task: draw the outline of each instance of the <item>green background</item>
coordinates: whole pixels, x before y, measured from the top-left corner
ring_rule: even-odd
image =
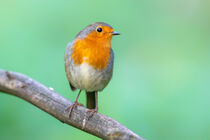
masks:
[[[73,39],[76,34],[86,26],[91,23],[98,21],[106,22],[113,26],[121,35],[113,38],[112,45],[115,55],[114,73],[113,78],[108,86],[99,95],[99,112],[109,116],[115,119],[148,140],[210,140],[210,134],[210,33],[210,2],[206,0],[179,0],[175,1],[165,0],[64,0],[60,1],[46,0],[0,0],[0,68],[19,72],[23,73],[48,86],[52,87],[63,96],[74,101],[77,95],[70,90],[64,71],[64,53],[66,44]],[[0,140],[54,140],[85,139],[93,140],[98,138],[76,129],[60,122],[34,106],[18,98],[5,94],[0,94]],[[86,103],[84,92],[80,98],[80,102]]]

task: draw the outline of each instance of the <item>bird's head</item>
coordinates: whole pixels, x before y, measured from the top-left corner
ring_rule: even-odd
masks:
[[[78,34],[76,37],[82,39],[92,40],[99,41],[111,41],[112,37],[112,36],[116,35],[120,35],[121,34],[115,31],[114,30],[109,24],[102,22],[96,22],[94,23],[89,25],[84,29],[80,32]]]
[[[109,61],[111,57],[111,42],[112,36],[117,35],[119,35],[119,33],[114,31],[114,29],[109,25],[103,22],[98,22],[91,24],[78,33],[76,37],[74,42],[74,46],[71,49],[73,53],[72,53],[71,57],[74,61],[74,63],[78,65],[83,63],[87,63],[92,66],[96,69],[99,69],[104,70],[109,63],[111,61]]]

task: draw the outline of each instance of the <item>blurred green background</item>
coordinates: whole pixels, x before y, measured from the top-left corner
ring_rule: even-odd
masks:
[[[59,1],[51,0],[1,0],[0,5],[0,68],[20,72],[29,76],[48,86],[52,87],[63,96],[74,101],[77,95],[70,90],[64,71],[64,53],[66,44],[73,39],[76,34],[88,24],[98,21],[106,22],[112,25],[122,35],[114,37],[112,43],[112,47],[115,53],[114,75],[110,83],[104,91],[99,94],[99,112],[109,116],[115,119],[148,140],[210,140],[210,134],[210,27],[210,2],[206,0],[179,0],[175,1],[165,0],[74,0],[63,0]],[[82,139],[96,140],[97,138],[60,122],[44,112],[30,104],[18,98],[5,94],[0,94],[0,140],[57,140]],[[85,95],[84,92],[80,98],[80,102],[85,103]]]

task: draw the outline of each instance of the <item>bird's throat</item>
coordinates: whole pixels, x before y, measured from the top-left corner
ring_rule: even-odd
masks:
[[[75,64],[78,65],[82,64],[83,63],[87,63],[96,69],[104,70],[108,64],[109,63],[111,47],[111,38],[109,39],[100,39],[102,38],[96,39],[85,38],[83,39],[76,39],[73,47],[71,48],[72,52],[71,59],[73,59]]]

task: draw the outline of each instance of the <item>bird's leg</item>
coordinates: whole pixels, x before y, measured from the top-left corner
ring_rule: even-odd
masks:
[[[95,113],[99,112],[98,111],[98,91],[95,92],[95,97],[96,105],[94,109],[90,109],[87,111],[91,113],[90,114],[89,118],[91,118],[94,114]]]
[[[81,92],[81,90],[80,90],[74,103],[70,106],[65,109],[65,111],[68,111],[69,109],[69,117],[70,119],[73,109],[79,105],[79,106],[83,106],[83,105],[78,103],[78,99]]]

